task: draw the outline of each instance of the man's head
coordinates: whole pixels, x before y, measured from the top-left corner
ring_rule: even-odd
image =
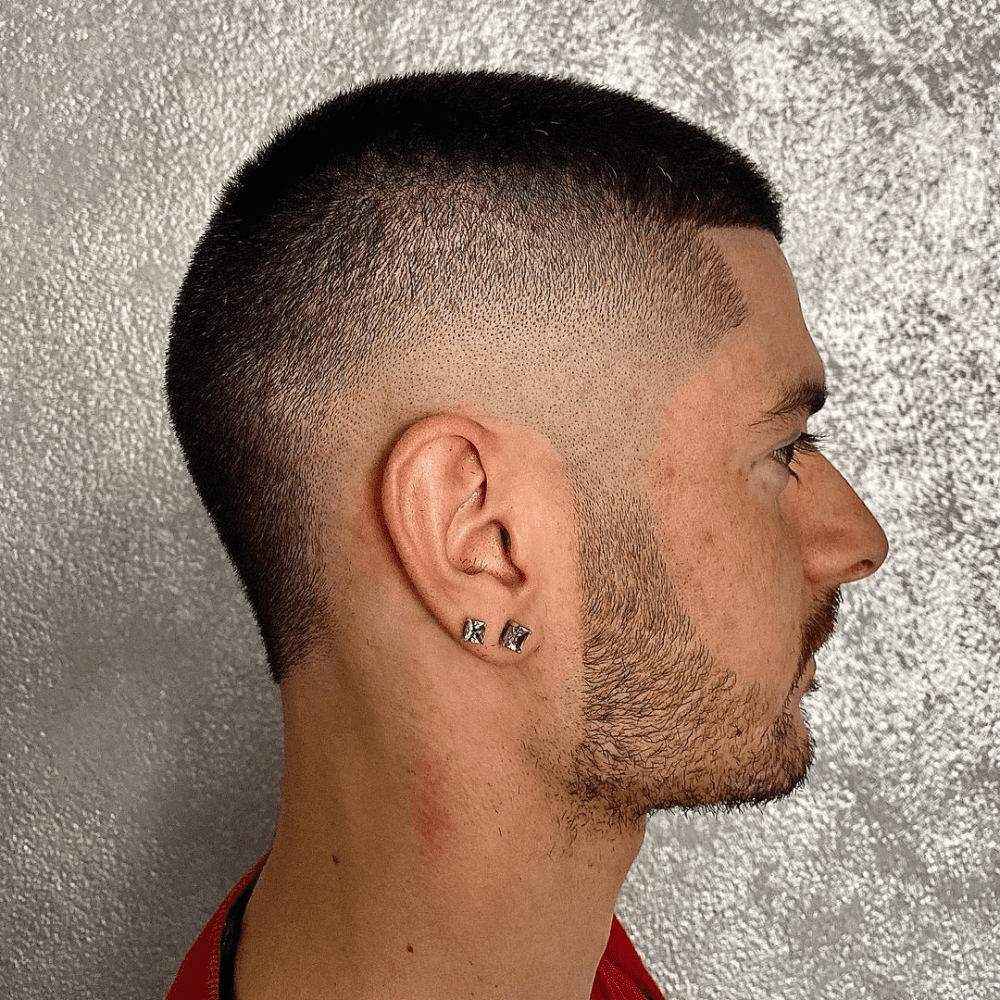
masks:
[[[744,157],[706,132],[635,98],[578,83],[507,74],[423,74],[369,85],[323,105],[296,121],[242,169],[225,193],[179,295],[168,362],[170,408],[196,484],[246,588],[278,680],[316,663],[379,653],[391,661],[415,645],[500,666],[504,655],[521,657],[519,669],[558,660],[562,672],[526,710],[524,751],[550,781],[623,822],[660,805],[754,800],[787,791],[804,772],[810,750],[796,701],[810,680],[811,654],[830,628],[835,589],[881,561],[869,524],[862,553],[818,574],[807,570],[810,516],[788,499],[798,488],[783,465],[809,411],[808,392],[771,420],[784,395],[823,381],[780,250],[780,211],[769,185]],[[522,655],[504,651],[495,641],[505,619],[533,628]],[[487,620],[488,643],[462,643],[464,618]],[[373,604],[394,607],[380,635]]]

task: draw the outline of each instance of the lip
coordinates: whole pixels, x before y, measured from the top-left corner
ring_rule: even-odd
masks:
[[[815,656],[810,656],[804,673],[804,679],[807,683],[807,690],[810,691],[814,690],[815,686],[816,668]]]
[[[815,689],[815,682],[816,666],[815,657],[811,655],[801,669],[796,688],[804,693],[809,693]]]

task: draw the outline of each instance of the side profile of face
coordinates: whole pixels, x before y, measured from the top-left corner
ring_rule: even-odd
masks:
[[[887,543],[881,528],[854,492],[808,437],[807,419],[825,398],[823,365],[802,318],[794,281],[775,239],[755,230],[715,230],[710,235],[730,267],[748,307],[747,319],[723,338],[700,367],[669,399],[644,485],[631,496],[579,495],[586,682],[583,729],[567,775],[574,798],[591,808],[599,802],[614,821],[630,825],[651,811],[672,806],[723,805],[763,801],[789,792],[805,776],[813,750],[799,700],[814,687],[815,653],[833,630],[841,585],[873,573],[886,557]]]

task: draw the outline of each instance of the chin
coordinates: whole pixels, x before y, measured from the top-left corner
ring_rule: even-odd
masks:
[[[814,745],[803,717],[797,708],[788,707],[769,729],[755,739],[730,748],[725,763],[717,761],[703,769],[698,781],[689,786],[661,787],[661,794],[652,811],[680,807],[689,809],[706,808],[734,809],[747,805],[759,805],[788,795],[804,781],[814,756]]]
[[[788,795],[804,781],[814,756],[814,745],[801,712],[788,708],[780,717],[752,756],[752,762],[730,776],[723,796],[711,805],[736,806],[744,804],[761,804]]]
[[[617,775],[615,780],[594,781],[583,787],[573,789],[593,819],[595,805],[603,806],[597,812],[618,829],[634,828],[637,823],[655,812],[678,808],[693,810],[737,809],[749,805],[759,805],[788,795],[804,780],[813,758],[813,744],[801,714],[789,710],[758,739],[725,748],[725,753],[711,758],[686,761],[683,767],[657,768],[650,760],[639,770]]]

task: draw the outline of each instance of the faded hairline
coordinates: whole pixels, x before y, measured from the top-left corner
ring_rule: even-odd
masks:
[[[593,405],[590,433],[614,433],[599,419],[617,385],[644,377],[652,363],[678,373],[740,321],[745,307],[723,260],[699,234],[703,227],[752,226],[780,235],[780,208],[766,180],[739,153],[696,127],[633,97],[584,84],[507,73],[427,74],[376,83],[328,102],[296,121],[246,164],[228,188],[198,248],[177,302],[168,356],[167,387],[172,416],[195,483],[238,572],[258,621],[275,679],[300,661],[330,620],[330,596],[322,593],[316,509],[309,497],[316,448],[341,434],[383,449],[400,422],[421,411],[421,389],[435,384],[454,392],[456,363],[503,364],[512,379],[507,395],[497,395],[483,379],[482,398],[542,429],[571,468],[587,466],[586,421],[562,420],[545,398],[575,385],[575,406]],[[367,427],[364,400],[379,399],[385,423]],[[572,320],[583,313],[603,318],[584,336]],[[538,370],[565,376],[536,388]],[[504,317],[523,326],[519,337],[502,328]],[[378,397],[389,380],[400,400]],[[347,476],[349,451],[333,449]]]
[[[335,569],[349,564],[348,526],[359,481],[405,428],[424,416],[470,402],[495,419],[530,427],[545,437],[561,459],[575,497],[636,483],[659,432],[659,418],[670,392],[698,368],[721,340],[747,317],[747,305],[727,262],[712,240],[692,224],[594,227],[586,238],[577,225],[574,245],[545,242],[568,227],[563,218],[531,240],[561,268],[487,274],[475,266],[465,234],[440,273],[448,275],[447,290],[428,286],[373,339],[363,360],[354,357],[339,379],[322,355],[294,369],[303,377],[299,393],[286,398],[285,415],[295,427],[296,448],[283,456],[301,478],[300,511],[308,523],[326,525],[325,537],[336,553],[310,548],[322,617],[299,656],[341,625],[337,587],[346,586],[350,575]],[[326,342],[335,343],[345,335],[338,323],[363,325],[365,317],[334,310],[325,316]],[[302,306],[315,318],[323,302],[345,301],[326,292]],[[596,260],[605,264],[600,277],[591,265]],[[628,389],[635,402],[623,407]],[[394,277],[397,284],[407,280],[403,271]],[[291,398],[310,402],[288,407]],[[344,530],[330,532],[331,519]],[[534,259],[524,247],[520,259]]]
[[[434,242],[408,224],[412,213],[394,197],[371,229],[379,238],[366,244],[363,253],[377,255],[377,279],[357,280],[362,261],[342,261],[294,307],[274,312],[296,347],[275,360],[254,387],[258,405],[247,414],[247,439],[259,441],[258,459],[272,491],[285,490],[295,502],[276,507],[281,537],[296,539],[295,616],[272,617],[271,601],[251,599],[262,630],[276,677],[286,677],[341,628],[338,573],[331,579],[330,566],[344,565],[347,550],[324,551],[331,521],[346,525],[357,479],[408,424],[442,406],[442,400],[474,400],[493,417],[532,427],[548,439],[562,460],[575,495],[634,480],[656,417],[636,406],[624,411],[611,399],[627,385],[643,385],[656,370],[665,386],[680,384],[745,317],[748,308],[723,255],[699,227],[686,220],[668,227],[654,217],[602,218],[569,209],[534,219],[526,231],[512,222],[485,229],[488,205],[453,214],[445,242],[440,225],[431,227]],[[419,280],[421,256],[435,254],[437,282]],[[449,213],[448,192],[431,205],[424,190],[421,201],[424,212]],[[552,405],[561,397],[589,401],[589,413]],[[506,256],[487,255],[500,230]],[[609,317],[607,326],[584,320]],[[617,412],[617,424],[601,418]]]

